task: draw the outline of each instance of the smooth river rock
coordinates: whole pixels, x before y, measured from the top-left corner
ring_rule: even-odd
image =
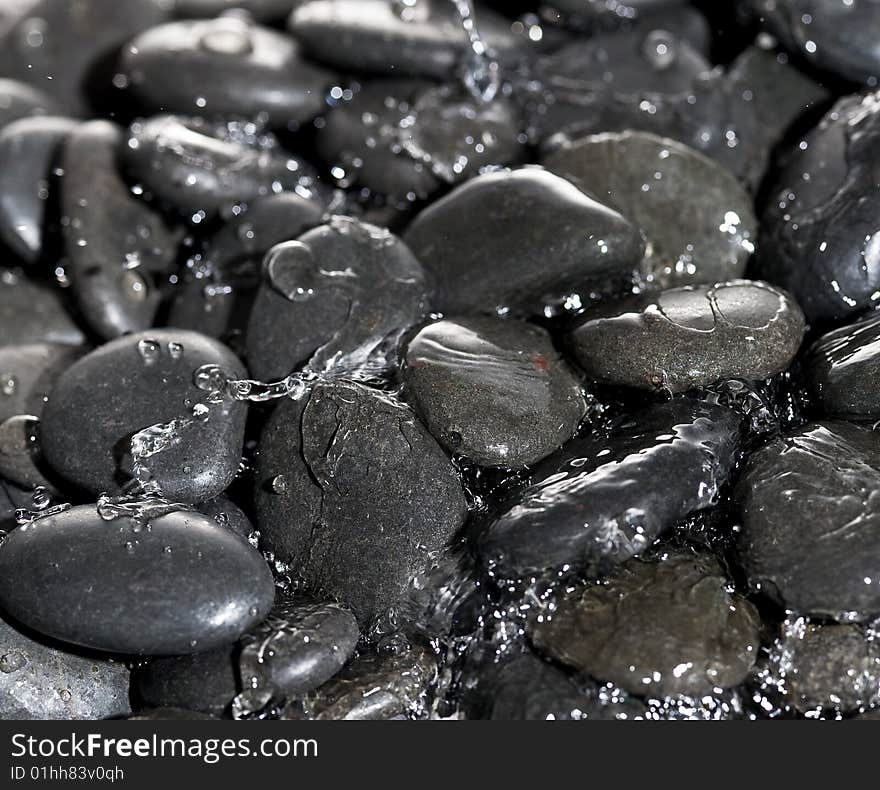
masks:
[[[869,429],[842,422],[812,423],[787,436],[777,438],[751,456],[735,491],[742,520],[739,550],[751,584],[798,613],[859,621],[880,613],[880,574],[876,571],[880,550],[880,436]]]
[[[21,414],[40,416],[52,387],[59,376],[85,352],[81,347],[50,343],[30,343],[22,345],[0,346],[0,422]]]
[[[534,463],[557,449],[574,434],[587,410],[579,381],[554,348],[549,334],[539,327],[522,322],[488,317],[451,318],[423,326],[407,343],[404,353],[403,383],[405,397],[438,441],[448,450],[486,466],[519,467]]]
[[[638,230],[614,210],[593,200],[567,181],[540,168],[525,168],[520,170],[495,172],[477,176],[420,212],[403,237],[416,256],[439,283],[438,308],[447,313],[492,313],[507,307],[529,312],[542,312],[546,306],[559,303],[568,293],[596,286],[606,290],[630,281],[645,249]]]
[[[736,280],[709,286],[686,286],[600,306],[585,313],[582,320],[570,334],[571,352],[588,377],[605,383],[642,389],[679,392],[731,378],[751,380],[765,379],[786,369],[800,347],[805,328],[804,314],[788,294],[763,282]]]
[[[103,345],[68,368],[57,380],[43,413],[41,434],[44,456],[49,466],[66,480],[93,494],[117,491],[136,476],[143,482],[154,481],[168,498],[192,502],[202,502],[224,491],[234,478],[240,462],[247,405],[226,395],[216,398],[196,384],[195,372],[205,366],[221,369],[228,376],[241,379],[246,372],[236,357],[223,345],[207,337],[181,330],[155,329],[145,333],[129,335]],[[134,436],[148,428],[134,444]]]
[[[477,550],[483,563],[502,579],[514,579],[567,567],[595,572],[627,559],[647,548],[661,533],[691,513],[714,505],[733,468],[739,435],[739,416],[725,407],[676,398],[617,420],[608,434],[598,431],[573,441],[535,467],[526,483],[509,497],[477,535]]]
[[[69,315],[59,290],[30,279],[11,270],[0,270],[0,347],[40,343],[80,346],[86,342],[85,336]]]
[[[603,582],[565,593],[552,609],[546,610],[531,622],[527,632],[540,651],[599,680],[611,681],[632,694],[664,697],[679,694],[697,698],[719,688],[736,686],[747,677],[756,659],[760,645],[760,619],[754,607],[743,597],[728,590],[729,582],[716,559],[680,552],[657,562],[629,561]]]
[[[34,630],[61,641],[107,652],[150,655],[191,653],[234,642],[243,632],[264,618],[271,607],[275,591],[271,572],[260,554],[207,517],[191,511],[176,511],[145,521],[125,515],[105,521],[94,505],[83,505],[13,529],[0,548],[0,604],[6,612]]]

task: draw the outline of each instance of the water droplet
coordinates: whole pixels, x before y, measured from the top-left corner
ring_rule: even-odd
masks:
[[[39,486],[34,491],[32,497],[32,502],[35,509],[39,510],[43,510],[49,506],[51,502],[51,495],[45,487]]]
[[[271,479],[270,485],[273,493],[280,495],[286,493],[288,489],[287,481],[284,475],[278,475]]]
[[[168,350],[170,355],[172,359],[180,359],[183,355],[184,351],[184,347],[182,343],[172,341],[168,343]]]
[[[66,703],[70,702],[72,699],[72,693],[67,689],[61,689],[58,693],[62,701]]]
[[[27,660],[23,654],[17,651],[13,651],[0,656],[0,672],[7,674],[13,673],[26,665]]]
[[[141,339],[137,345],[138,351],[143,360],[148,364],[153,363],[158,360],[161,353],[161,347],[158,341],[151,339]]]
[[[0,392],[5,396],[10,396],[14,394],[17,384],[16,378],[10,374],[0,374]]]

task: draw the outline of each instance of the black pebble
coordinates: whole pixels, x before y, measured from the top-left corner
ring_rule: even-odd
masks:
[[[573,356],[590,378],[615,385],[678,392],[732,378],[763,379],[787,369],[802,342],[805,326],[802,311],[787,294],[765,283],[741,280],[708,286],[691,286],[669,290],[599,307],[587,312],[570,336]]]
[[[439,282],[438,308],[445,312],[492,312],[509,307],[536,313],[558,303],[572,291],[585,290],[598,283],[607,289],[629,282],[642,257],[644,247],[638,230],[615,211],[587,196],[569,182],[540,168],[526,168],[514,171],[495,172],[477,176],[420,212],[403,237],[418,259]]]
[[[535,467],[526,485],[512,495],[477,536],[477,549],[484,563],[503,579],[516,579],[534,573],[567,567],[595,571],[645,550],[658,535],[689,514],[714,505],[733,467],[739,429],[739,416],[723,407],[680,399],[650,407],[618,421],[607,437],[598,431],[582,439],[576,439]]]
[[[552,345],[551,337],[544,329],[522,322],[486,317],[452,318],[423,326],[409,341],[404,352],[403,379],[406,397],[433,435],[450,451],[484,465],[517,468],[540,460],[572,437],[587,410],[579,381]]]
[[[214,365],[233,378],[243,378],[245,370],[235,356],[217,341],[183,330],[158,329],[113,340],[79,360],[61,375],[52,390],[42,418],[41,437],[46,461],[60,476],[95,495],[109,491],[119,491],[137,472],[131,452],[133,434],[156,425],[162,426],[150,432],[141,461],[167,498],[202,502],[224,491],[234,478],[240,462],[247,405],[223,395],[217,403],[194,382],[197,369]]]
[[[880,613],[880,583],[876,562],[880,546],[880,499],[880,437],[870,430],[842,422],[813,423],[787,436],[776,439],[751,456],[735,492],[742,518],[740,553],[751,584],[787,607],[801,613],[860,621]]]
[[[313,592],[330,595],[352,608],[361,624],[368,623],[402,600],[412,580],[429,568],[434,553],[439,552],[463,524],[467,509],[457,472],[440,447],[412,413],[389,396],[352,383],[317,382],[300,400],[282,401],[271,416],[260,439],[255,496],[257,523],[267,548],[304,577]]]
[[[422,320],[429,310],[430,286],[423,268],[406,245],[386,229],[345,217],[331,217],[326,224],[307,232],[297,240],[274,247],[265,258],[262,281],[252,309],[246,335],[246,359],[253,373],[260,378],[281,378],[304,365],[312,372],[358,379],[378,379],[397,364],[397,343],[405,330]]]
[[[126,516],[105,520],[94,505],[85,504],[14,529],[0,547],[0,604],[9,614],[39,632],[69,643],[115,653],[154,655],[191,653],[234,642],[243,632],[266,616],[274,599],[273,577],[261,555],[231,533],[200,514],[180,510],[145,521]]]

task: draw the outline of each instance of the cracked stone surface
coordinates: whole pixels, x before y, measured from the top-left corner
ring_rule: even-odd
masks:
[[[282,401],[267,422],[260,440],[255,493],[256,520],[267,548],[304,577],[312,593],[328,595],[351,607],[361,624],[369,623],[401,599],[413,579],[425,571],[464,522],[466,506],[460,480],[448,457],[410,410],[389,396],[353,383],[319,381],[299,400]]]

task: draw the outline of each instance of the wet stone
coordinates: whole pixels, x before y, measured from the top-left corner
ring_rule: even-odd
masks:
[[[0,38],[0,73],[33,85],[47,93],[69,114],[88,116],[95,90],[94,83],[110,79],[108,58],[132,36],[165,20],[168,15],[167,4],[159,0],[131,0],[122,4],[116,0],[78,0],[74,3],[51,0],[39,0],[31,3]]]
[[[399,340],[406,329],[424,319],[429,309],[429,282],[421,265],[402,241],[385,229],[345,217],[332,217],[326,224],[307,232],[297,240],[275,246],[264,260],[262,283],[253,305],[246,333],[246,359],[253,374],[261,378],[282,378],[305,364],[307,371],[362,380],[379,379],[397,364]]]
[[[0,129],[20,119],[34,116],[58,114],[61,110],[52,98],[42,91],[24,82],[12,79],[0,78]]]
[[[81,656],[35,640],[34,635],[27,635],[0,618],[0,720],[96,720],[129,715],[129,672],[124,664],[92,656]]]
[[[274,597],[273,578],[262,556],[229,531],[219,527],[211,519],[191,511],[176,511],[145,521],[123,515],[106,521],[91,504],[34,521],[11,532],[0,548],[0,605],[13,617],[42,634],[73,644],[116,653],[155,655],[192,653],[231,643],[268,613]]]
[[[808,624],[799,619],[793,628],[783,635],[780,647],[784,668],[784,679],[792,703],[801,712],[816,710],[846,713],[864,707],[880,703],[880,648],[875,637],[869,637],[858,625]]]
[[[468,40],[455,4],[447,0],[420,0],[416,3],[396,0],[311,0],[298,5],[290,17],[288,28],[311,56],[341,70],[400,76],[426,77],[443,80],[452,78],[469,57]],[[510,31],[508,22],[490,10],[481,7],[477,19],[481,36],[490,50],[501,53],[517,49],[518,41]]]
[[[159,215],[143,201],[134,196],[117,171],[117,155],[123,143],[124,132],[107,121],[89,121],[78,126],[68,137],[62,156],[63,179],[61,190],[62,225],[73,295],[90,327],[103,338],[109,339],[127,332],[136,332],[151,325],[160,301],[158,283],[171,272],[176,262],[178,234],[167,227]]]
[[[429,685],[437,676],[436,658],[425,647],[415,644],[403,650],[391,652],[381,650],[377,653],[359,656],[337,677],[322,686],[306,700],[307,717],[319,720],[382,720],[427,717],[427,693]]]
[[[256,535],[254,528],[245,512],[225,495],[221,494],[213,499],[199,504],[197,508],[200,512],[214,520],[219,526],[230,530],[249,543]]]
[[[459,477],[444,452],[410,411],[388,396],[352,383],[318,382],[298,401],[282,401],[273,412],[260,439],[255,492],[256,518],[266,548],[302,575],[313,592],[335,598],[352,609],[363,626],[403,599],[413,579],[431,567],[434,557],[462,526],[467,511]]]
[[[289,15],[292,5],[291,0],[176,0],[174,7],[175,15],[183,19],[208,18],[214,18],[227,11],[238,10],[244,11],[255,20],[262,22],[274,22],[282,20]]]
[[[534,468],[526,482],[505,501],[477,534],[477,551],[483,563],[500,579],[518,579],[532,574],[567,568],[598,572],[645,550],[659,535],[690,514],[714,505],[732,470],[738,439],[740,417],[724,407],[681,399],[655,405],[615,422],[607,436],[597,430],[585,438],[573,440]]]
[[[880,440],[875,432],[843,422],[812,423],[796,432],[773,441],[751,456],[735,492],[743,522],[739,550],[751,584],[795,612],[859,621],[880,613],[880,583],[875,565],[880,546]]]
[[[85,344],[85,337],[68,314],[59,291],[10,271],[0,270],[0,348],[43,343],[76,346]],[[1,387],[0,392],[5,394],[6,387]]]
[[[33,490],[39,487],[47,491],[55,492],[56,488],[47,478],[43,469],[39,437],[39,420],[32,415],[19,414],[0,423],[0,477],[18,486]]]
[[[219,717],[228,712],[230,704],[240,689],[235,657],[236,648],[225,645],[214,649],[190,655],[174,656],[156,659],[133,672],[132,687],[137,699],[148,708],[178,708]]]
[[[606,383],[643,389],[679,392],[731,378],[754,380],[767,378],[786,369],[800,346],[805,327],[803,314],[791,297],[766,283],[742,280],[735,280],[710,286],[690,286],[668,290],[598,307],[585,313],[583,319],[571,333],[570,340],[573,355],[588,377]]]
[[[591,199],[571,183],[539,168],[489,173],[475,177],[420,213],[403,238],[438,283],[438,308],[447,313],[493,312],[507,308],[539,313],[549,306],[561,303],[566,295],[596,285],[610,290],[630,281],[643,253],[643,243],[637,229],[615,211]]]
[[[880,136],[880,94],[844,97],[800,143],[793,147],[773,183],[763,221],[756,268],[757,275],[792,292],[811,323],[839,320],[860,313],[880,301],[880,235],[876,219],[880,198],[876,180],[874,156]]]
[[[556,660],[602,680],[610,680],[632,694],[659,697],[682,694],[693,698],[734,686],[745,680],[754,664],[760,645],[760,619],[754,607],[739,594],[730,592],[729,583],[716,559],[681,553],[673,554],[658,562],[628,561],[606,580],[565,594],[554,606],[536,617],[528,627],[529,637],[538,648]]]
[[[344,666],[353,653],[359,637],[358,625],[353,615],[337,604],[306,601],[289,596],[279,600],[265,620],[242,637],[238,666],[244,692],[235,700],[238,712],[256,712],[272,699],[299,698],[329,680]]]
[[[644,718],[648,708],[641,701],[629,699],[606,699],[602,688],[588,681],[576,679],[531,653],[525,652],[505,661],[498,667],[489,669],[490,676],[484,678],[482,692],[484,707],[479,713],[482,718],[507,721],[536,720],[578,721],[585,720],[630,720]]]
[[[574,434],[587,410],[579,381],[554,348],[548,332],[523,322],[486,317],[482,318],[453,318],[426,325],[409,340],[404,352],[403,380],[406,398],[434,436],[447,450],[486,466],[519,467],[534,463],[557,449]]]
[[[123,52],[121,66],[135,95],[146,105],[167,112],[195,115],[260,117],[279,127],[308,121],[324,109],[324,94],[335,78],[331,73],[302,59],[298,44],[290,36],[253,23],[239,16],[224,16],[216,19],[177,21],[154,27],[133,39]]]
[[[813,394],[827,416],[846,418],[855,420],[880,418],[880,385],[877,380],[880,369],[880,317],[870,316],[864,319],[832,331],[820,337],[810,349],[807,359],[807,378]]]
[[[136,476],[156,483],[166,497],[192,502],[204,501],[224,491],[234,478],[240,461],[247,404],[222,394],[218,399],[196,385],[193,374],[204,366],[216,366],[233,378],[243,378],[245,369],[226,347],[206,337],[182,330],[158,329],[113,340],[87,355],[65,371],[54,385],[42,418],[41,435],[46,461],[61,477],[93,494],[117,491]],[[132,440],[141,432],[138,443]]]
[[[780,39],[789,51],[810,62],[820,69],[849,81],[862,83],[875,88],[880,77],[880,45],[874,32],[880,24],[880,6],[873,0],[752,0],[762,20]]]
[[[585,192],[615,209],[641,229],[646,239],[645,272],[649,281],[662,288],[701,283],[713,283],[742,276],[755,244],[758,229],[751,198],[733,175],[705,156],[673,140],[642,132],[624,132],[599,134],[565,142],[541,161],[547,169],[569,180]]]
[[[320,224],[325,211],[319,201],[291,192],[282,192],[250,201],[245,209],[233,217],[208,239],[201,255],[190,261],[170,309],[169,326],[197,331],[212,337],[222,338],[233,333],[244,333],[252,304],[261,280],[262,262],[265,255],[276,244],[297,238],[306,231]]]
[[[58,162],[61,145],[78,122],[70,119],[50,116],[39,116],[19,120],[4,127],[0,133],[0,237],[19,258],[28,263],[33,263],[40,258],[46,231],[46,219],[48,200],[54,189],[52,170]]]
[[[377,80],[363,85],[350,99],[341,101],[327,116],[325,125],[317,139],[318,148],[341,187],[359,186],[395,202],[404,203],[425,199],[446,185],[459,183],[479,173],[483,167],[509,165],[522,160],[524,151],[519,113],[509,101],[500,98],[487,102],[477,99],[460,86],[435,86],[421,81]]]
[[[202,119],[168,115],[158,115],[146,120],[137,121],[130,127],[127,145],[122,150],[125,165],[133,178],[160,200],[170,205],[193,224],[199,224],[220,210],[241,202],[283,191],[297,191],[310,198],[316,188],[317,174],[306,163],[284,152],[270,133],[237,134],[237,129]]]
[[[21,414],[28,414],[40,417],[49,392],[60,374],[84,353],[83,349],[75,346],[47,343],[28,343],[30,344],[0,346],[0,422]]]

